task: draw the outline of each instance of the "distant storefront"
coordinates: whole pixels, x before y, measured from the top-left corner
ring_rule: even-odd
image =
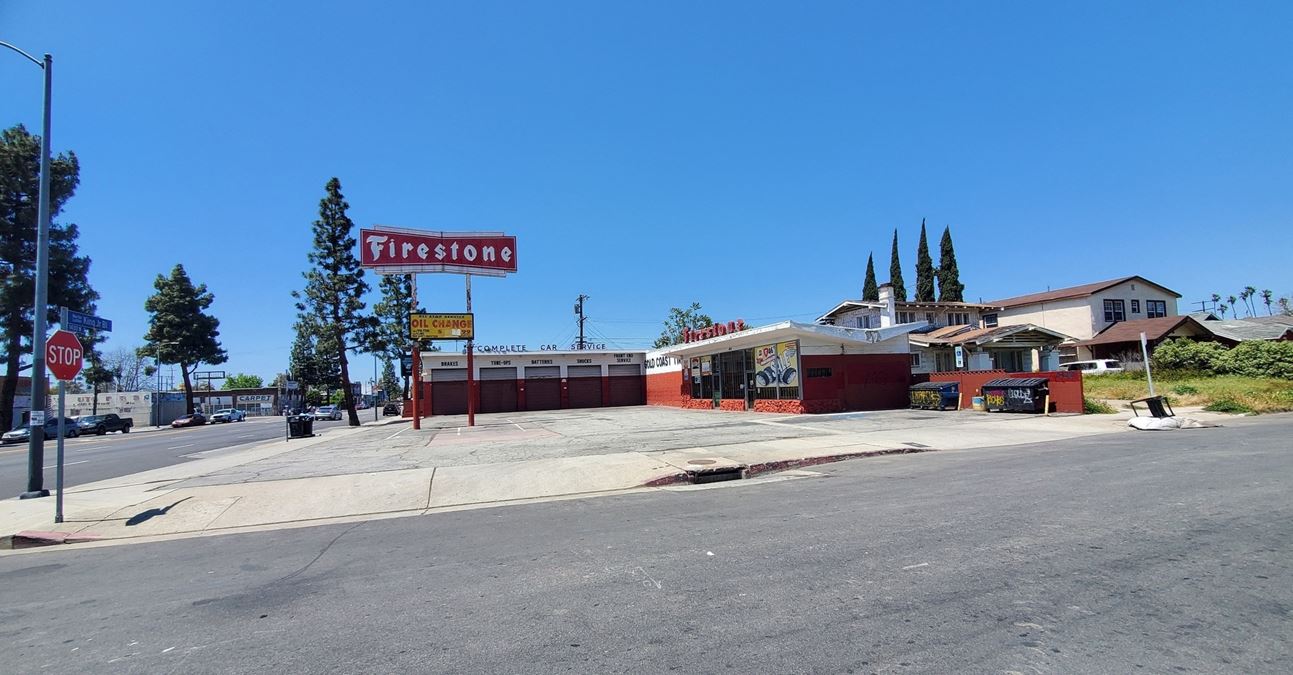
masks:
[[[576,350],[567,351],[549,350],[534,352],[518,345],[515,352],[508,347],[498,346],[475,354],[472,388],[468,390],[467,355],[442,352],[421,353],[422,385],[422,415],[450,415],[467,413],[469,396],[474,400],[476,412],[485,413],[640,405],[646,403],[644,351]],[[406,414],[412,416],[412,406],[406,404]]]

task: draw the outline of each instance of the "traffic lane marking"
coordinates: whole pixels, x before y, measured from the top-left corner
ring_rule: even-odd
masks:
[[[186,444],[177,446],[167,447],[166,450],[173,450],[180,449],[188,447],[192,447],[196,443]]]
[[[80,460],[82,461],[70,462],[64,462],[64,467],[88,462],[92,460]],[[57,464],[43,467],[45,470],[57,468]]]

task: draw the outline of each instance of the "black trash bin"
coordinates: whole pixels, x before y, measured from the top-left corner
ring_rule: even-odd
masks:
[[[910,408],[915,409],[935,409],[940,410],[957,409],[959,402],[959,382],[933,382],[917,383],[909,388]]]
[[[990,412],[1004,411],[1011,412],[1042,413],[1046,412],[1046,399],[1049,392],[1048,378],[1000,378],[989,381],[982,386],[981,390],[986,410]]]
[[[299,415],[287,417],[287,439],[312,437],[314,435],[312,431],[313,421],[313,417],[308,415]]]

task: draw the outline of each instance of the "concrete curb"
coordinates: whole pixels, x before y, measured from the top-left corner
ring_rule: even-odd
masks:
[[[767,474],[855,459],[883,456],[935,452],[938,448],[917,448],[907,447],[876,450],[858,451],[755,463],[747,466],[743,472],[742,479],[748,479]],[[692,472],[680,470],[674,473],[643,483],[641,487],[652,488],[692,483]]]
[[[52,531],[48,532],[40,531],[24,531],[0,537],[0,550],[13,550],[57,545],[97,541],[103,538],[96,535],[71,533]]]

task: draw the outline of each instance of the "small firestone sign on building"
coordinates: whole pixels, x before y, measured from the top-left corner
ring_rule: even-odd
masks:
[[[360,230],[361,265],[379,274],[407,274],[444,272],[491,276],[504,276],[517,271],[516,238],[499,232],[433,232],[377,226],[370,229],[364,228]]]

